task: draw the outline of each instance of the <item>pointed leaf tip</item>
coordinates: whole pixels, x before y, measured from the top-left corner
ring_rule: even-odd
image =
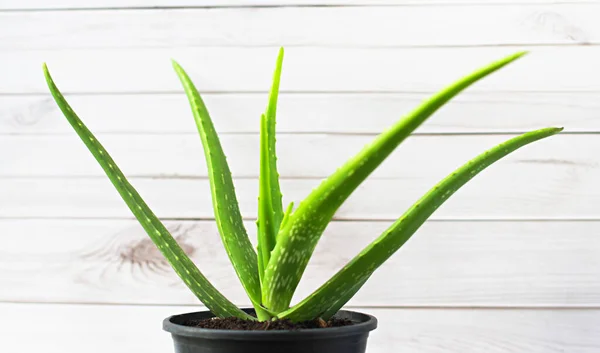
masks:
[[[291,308],[278,314],[278,318],[285,318],[295,321],[303,321],[313,318],[317,315],[332,315],[357,293],[370,275],[410,239],[413,235],[443,203],[447,201],[453,194],[477,175],[491,165],[506,156],[529,144],[554,135],[561,130],[556,128],[544,128],[525,133],[504,142],[480,154],[457,169],[437,184],[411,207],[379,237],[370,244],[323,285],[302,301]]]
[[[458,94],[483,78],[499,70],[524,55],[526,52],[517,52],[499,59],[476,70],[447,86],[422,103],[411,112],[379,135],[369,144],[327,178],[304,199],[279,233],[275,249],[271,253],[271,263],[278,266],[267,266],[263,282],[263,304],[273,310],[284,310],[288,307],[297,286],[321,235],[337,210],[342,204],[358,187],[410,134],[445,104]],[[300,253],[297,249],[302,249],[300,256],[288,257],[284,254],[294,251]]]
[[[47,64],[44,62],[42,66],[45,78],[47,83],[50,84],[52,80]]]
[[[181,70],[181,66],[179,64],[175,59],[171,59],[171,63],[173,67],[176,71],[179,70]]]
[[[529,54],[530,52],[526,50],[524,50],[519,52],[518,52],[513,55],[517,58],[519,58]]]
[[[500,68],[509,64],[521,58],[529,53],[528,51],[521,51],[514,53],[503,58],[497,61],[496,64]]]
[[[564,127],[546,127],[548,128],[540,129],[540,131],[547,131],[549,135],[554,135],[559,133],[563,131],[564,129]]]
[[[209,179],[214,213],[217,226],[227,253],[242,284],[253,304],[258,303],[261,297],[256,254],[247,234],[240,211],[230,169],[218,135],[208,111],[197,89],[183,68],[173,60],[173,66],[180,80],[187,97],[198,129],[204,152]],[[260,319],[260,307],[255,305]]]

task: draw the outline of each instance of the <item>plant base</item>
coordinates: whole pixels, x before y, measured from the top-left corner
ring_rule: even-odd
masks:
[[[290,330],[257,330],[251,331],[212,329],[201,328],[185,325],[189,322],[205,320],[215,316],[208,311],[197,312],[171,316],[163,321],[163,329],[172,334],[176,353],[283,353],[365,353],[369,332],[377,328],[377,319],[371,316],[357,312],[341,310],[336,316],[337,319],[348,319],[352,321],[352,325],[333,327]],[[253,309],[244,309],[247,313],[252,313]]]

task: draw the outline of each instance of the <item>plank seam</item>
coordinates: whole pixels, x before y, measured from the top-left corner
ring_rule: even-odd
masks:
[[[435,223],[542,223],[564,223],[571,222],[575,223],[584,222],[600,222],[600,218],[518,218],[520,219],[506,218],[499,219],[485,218],[472,219],[466,218],[462,219],[456,218],[431,218],[426,222]],[[42,216],[6,216],[0,215],[0,222],[5,221],[21,220],[28,221],[40,221],[44,220],[61,221],[75,220],[80,221],[138,221],[133,217],[115,217],[63,216],[62,217],[50,216],[46,217]],[[340,223],[344,222],[363,223],[393,222],[398,218],[334,218],[332,222]],[[188,222],[200,222],[209,221],[214,223],[215,219],[211,217],[158,217],[162,222],[173,222],[177,221]],[[257,217],[243,217],[243,221],[256,221]]]
[[[410,136],[428,136],[432,137],[441,136],[516,136],[531,130],[518,130],[516,131],[473,132],[414,132]],[[279,136],[283,135],[292,136],[311,136],[315,137],[320,136],[359,136],[373,137],[378,136],[381,132],[351,132],[329,131],[283,131],[276,134]],[[96,134],[99,136],[197,136],[197,132],[151,132],[125,131],[115,132],[98,130]],[[71,132],[44,133],[10,132],[0,132],[0,136],[28,136],[44,137],[61,136],[72,136]],[[570,131],[564,130],[560,135],[599,135],[600,131],[586,130]],[[219,132],[219,135],[246,136],[259,136],[259,132],[225,132]],[[153,178],[154,176],[139,175],[134,177],[145,178]],[[193,178],[196,176],[180,176],[183,178]],[[237,176],[243,178],[252,178],[249,176]],[[12,177],[21,177],[19,174]],[[68,174],[63,177],[70,177]],[[280,176],[284,178],[287,176]]]
[[[296,90],[290,91],[284,89],[280,91],[280,95],[384,95],[411,94],[416,95],[427,94],[431,95],[437,93],[437,90],[412,90],[408,91],[404,90],[319,90]],[[64,97],[75,96],[125,96],[129,95],[133,96],[144,95],[184,95],[184,92],[180,90],[174,90],[162,91],[158,90],[152,91],[128,91],[124,92],[104,91],[80,91],[74,92],[65,90]],[[592,89],[588,90],[577,89],[573,90],[482,90],[469,92],[468,94],[477,95],[506,94],[600,94],[600,90]],[[204,90],[198,92],[203,95],[265,95],[269,92],[262,90],[222,90],[218,91]],[[45,92],[6,92],[0,91],[0,98],[5,97],[50,97],[50,94]]]
[[[563,310],[567,311],[592,310],[600,310],[600,305],[594,305],[554,306],[550,305],[530,306],[512,305],[508,306],[496,305],[408,305],[349,305],[344,308],[355,309],[378,309],[401,310],[508,310],[513,310],[517,311],[524,310],[538,311],[545,310]],[[9,300],[0,300],[0,304],[37,305],[61,305],[84,306],[121,306],[144,307],[193,307],[198,308],[200,304],[155,304],[123,303],[97,302],[87,302],[33,301]],[[250,304],[238,304],[240,307],[250,307]]]
[[[482,48],[512,48],[516,49],[529,48],[553,48],[576,47],[595,47],[600,45],[599,42],[592,41],[590,42],[582,42],[564,43],[560,42],[550,43],[537,43],[533,42],[515,43],[505,43],[487,44],[483,43],[469,44],[417,44],[413,45],[409,44],[397,45],[354,45],[318,44],[289,44],[281,43],[281,45],[287,48],[300,48],[305,49],[309,48],[326,49],[390,49],[459,49]],[[5,48],[0,49],[0,53],[5,52],[9,53],[14,52],[25,52],[45,50],[54,52],[79,50],[78,51],[106,49],[107,50],[132,49],[156,49],[173,48],[173,45],[141,45],[121,46],[108,45],[104,46],[71,46],[47,48],[45,47],[29,47],[23,48],[19,47]],[[185,48],[208,48],[212,49],[227,48],[251,49],[256,48],[279,48],[279,46],[268,44],[246,45],[233,44],[231,45],[189,45]]]
[[[114,6],[82,7],[63,7],[55,8],[47,7],[25,8],[0,8],[0,12],[52,12],[97,11],[117,11],[154,10],[173,10],[196,9],[242,9],[265,8],[351,8],[374,7],[452,7],[456,6],[475,7],[480,7],[526,5],[563,5],[594,4],[594,1],[589,1],[582,0],[578,1],[553,1],[541,4],[538,2],[521,2],[517,1],[507,2],[493,2],[481,3],[463,2],[459,1],[450,3],[446,2],[436,2],[422,3],[414,2],[398,4],[314,4],[265,5],[261,4],[233,5],[198,5],[176,6],[161,5],[153,6],[128,6],[118,7]]]
[[[359,95],[389,96],[400,95],[413,95],[434,94],[438,91],[421,91],[417,90],[407,91],[399,90],[393,91],[389,90],[383,91],[372,90],[356,91],[337,91],[333,90],[329,91],[313,91],[301,90],[287,91],[284,89],[280,91],[280,95],[309,95],[313,96],[332,95],[346,96]],[[519,90],[496,90],[482,91],[472,90],[462,94],[458,99],[460,99],[465,96],[484,96],[500,94],[524,94],[528,95],[547,94],[555,95],[566,94],[599,94],[600,90],[563,90],[541,91],[531,90],[527,91]],[[185,92],[177,90],[175,91],[140,91],[120,92],[84,91],[65,93],[65,97],[74,96],[107,96],[111,97],[115,96],[119,97],[124,96],[138,96],[173,95],[185,97]],[[238,91],[234,90],[226,91],[219,91],[199,90],[199,94],[220,96],[239,95],[247,96],[262,95],[266,96],[269,92],[265,91]],[[12,97],[51,98],[50,93],[34,92],[0,92],[0,98]]]

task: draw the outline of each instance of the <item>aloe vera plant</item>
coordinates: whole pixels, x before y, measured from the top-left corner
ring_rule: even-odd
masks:
[[[223,296],[202,274],[135,190],[100,143],[74,112],[56,86],[45,64],[44,72],[51,93],[68,121],[101,166],[127,205],[177,274],[202,303],[218,317],[234,316],[247,319],[272,320],[285,318],[296,321],[331,317],[359,291],[374,271],[396,252],[447,199],[476,175],[495,162],[523,146],[558,133],[563,128],[546,128],[524,133],[482,153],[458,168],[418,200],[393,224],[317,290],[295,305],[291,305],[291,299],[320,237],[340,206],[352,193],[409,135],[449,100],[474,83],[523,56],[526,52],[519,52],[492,63],[460,79],[425,101],[376,138],[319,185],[295,209],[293,204],[283,207],[277,167],[275,129],[276,111],[284,49],[280,49],[267,106],[260,120],[260,174],[258,212],[258,248],[254,250],[243,224],[229,167],[208,111],[198,91],[182,67],[174,61],[173,66],[187,95],[200,136],[208,169],[215,218],[221,238],[231,262],[256,311],[256,317],[248,315]]]

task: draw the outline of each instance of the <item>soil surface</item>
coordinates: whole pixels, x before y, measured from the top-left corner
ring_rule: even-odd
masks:
[[[264,331],[271,330],[288,330],[313,329],[333,327],[337,327],[353,325],[352,321],[348,319],[343,319],[333,318],[329,321],[325,321],[321,319],[294,323],[287,319],[281,320],[259,322],[261,321],[246,320],[235,317],[227,318],[213,318],[201,320],[189,320],[183,323],[187,326],[197,327],[209,329],[230,330]]]

